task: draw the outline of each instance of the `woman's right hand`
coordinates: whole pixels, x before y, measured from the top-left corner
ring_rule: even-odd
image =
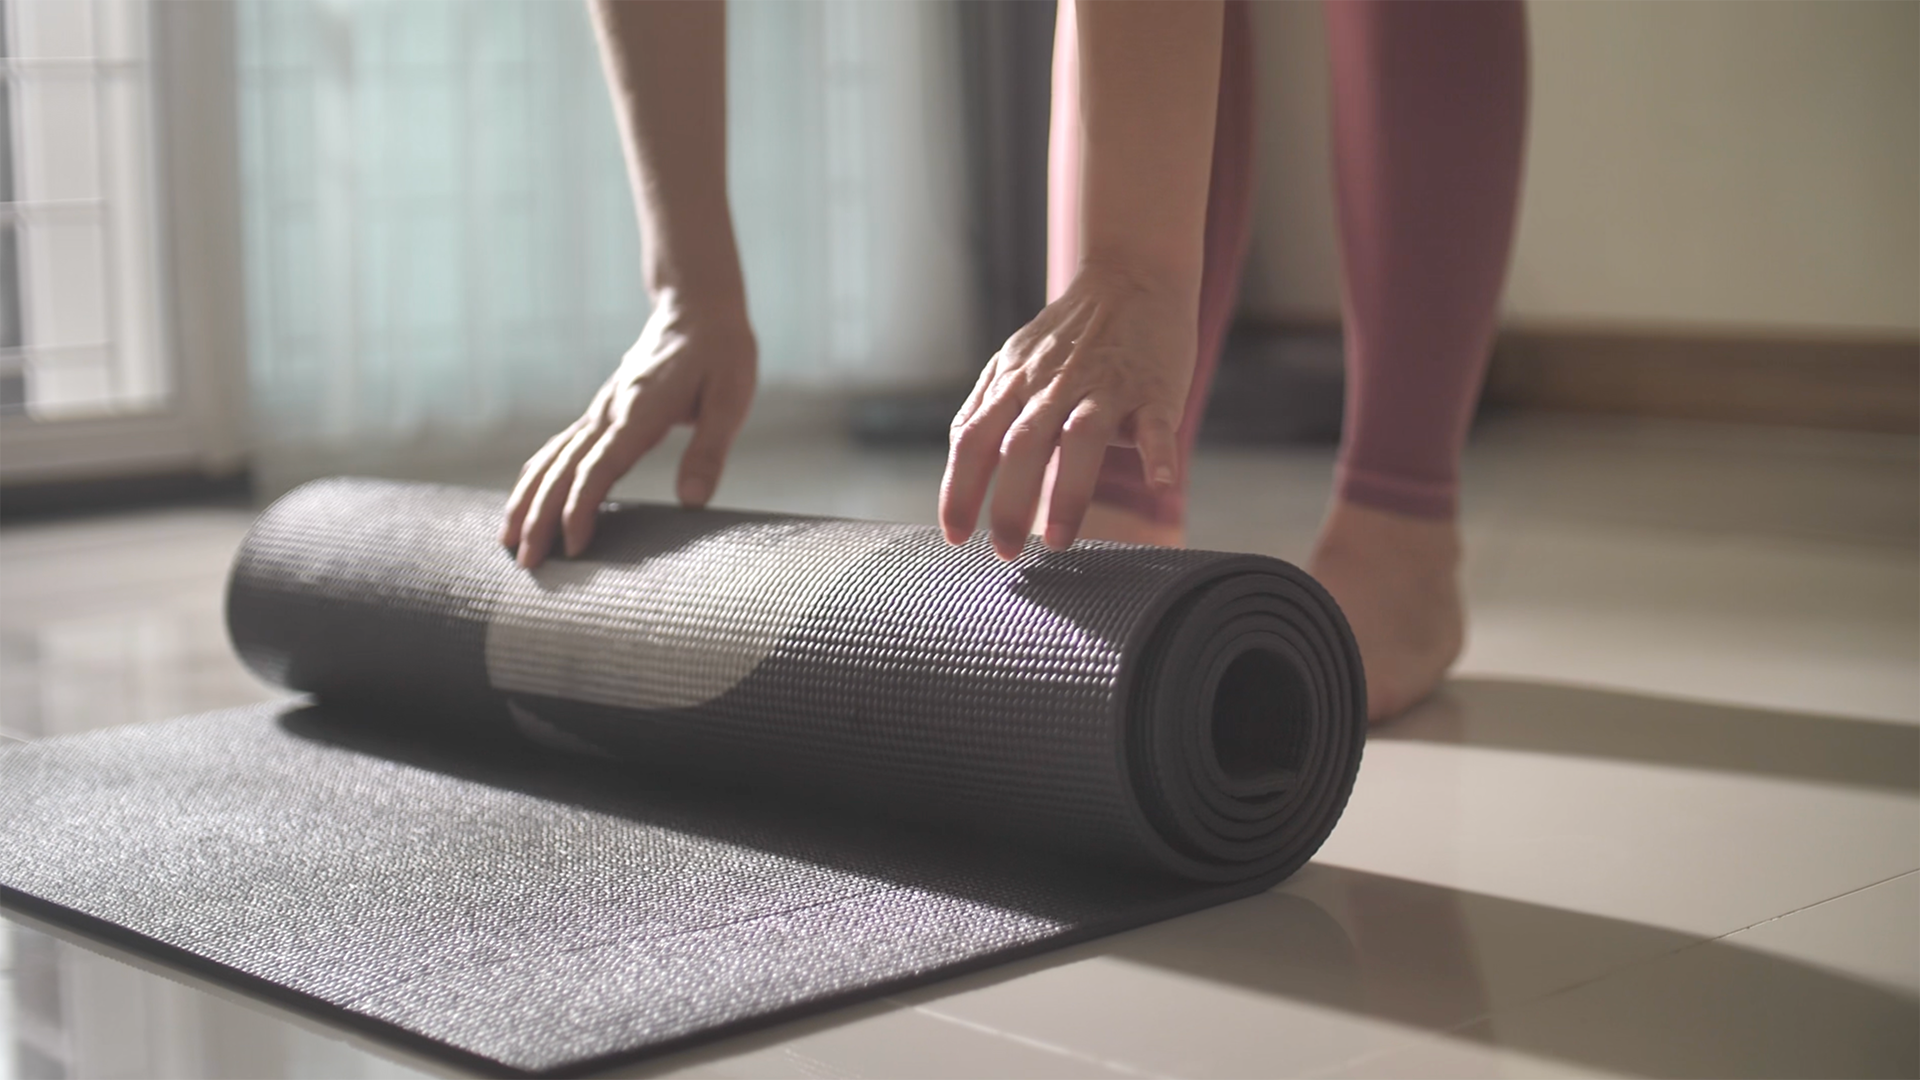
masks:
[[[668,293],[656,297],[654,308],[640,336],[581,417],[551,439],[526,462],[508,502],[500,539],[526,568],[538,566],[552,550],[557,532],[569,557],[577,555],[590,543],[599,507],[614,483],[677,424],[690,423],[696,430],[681,459],[676,491],[683,506],[703,507],[716,488],[729,449],[748,412],[757,379],[757,346],[742,303],[728,304],[711,311],[697,308]]]

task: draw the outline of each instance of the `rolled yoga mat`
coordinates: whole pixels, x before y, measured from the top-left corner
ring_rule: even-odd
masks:
[[[523,571],[497,543],[499,493],[364,480],[325,480],[296,489],[265,511],[237,554],[227,603],[233,645],[254,672],[311,698],[15,746],[0,752],[0,904],[474,1070],[513,1075],[598,1069],[1268,889],[1309,859],[1336,824],[1365,742],[1364,676],[1347,623],[1324,590],[1298,569],[1269,557],[1091,543],[999,561],[982,537],[954,548],[929,527],[641,505],[609,506],[586,555]]]

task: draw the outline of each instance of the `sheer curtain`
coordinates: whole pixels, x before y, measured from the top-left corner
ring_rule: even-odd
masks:
[[[646,314],[637,236],[613,123],[583,6],[546,0],[246,0],[238,13],[250,385],[256,455],[269,486],[335,470],[414,471],[519,449],[574,416],[640,329]],[[949,380],[979,363],[954,3],[734,1],[729,16],[730,185],[767,385],[866,386]]]
[[[754,319],[771,379],[818,385],[912,384],[947,380],[979,366],[973,240],[969,226],[964,104],[961,95],[959,12],[955,3],[903,3],[884,0],[734,0],[729,11],[730,187]]]

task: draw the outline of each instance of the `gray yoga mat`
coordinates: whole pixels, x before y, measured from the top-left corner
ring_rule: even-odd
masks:
[[[1350,791],[1366,734],[1363,673],[1346,622],[1322,589],[1296,568],[1265,557],[1091,543],[1001,563],[981,538],[955,549],[927,527],[637,505],[610,507],[586,556],[524,572],[496,542],[499,493],[359,479],[302,486],[265,512],[237,554],[227,608],[235,649],[257,673],[310,698],[0,749],[0,903],[477,1071],[514,1075],[585,1072],[1140,924],[1270,887],[1307,861],[1332,829]]]

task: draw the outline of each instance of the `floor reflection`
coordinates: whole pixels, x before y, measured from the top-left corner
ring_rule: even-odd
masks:
[[[284,691],[264,685],[247,673],[234,657],[214,604],[203,604],[204,610],[151,610],[58,621],[21,629],[0,627],[0,685],[6,688],[4,706],[0,708],[0,734],[27,739],[69,734],[287,696]]]
[[[66,1027],[61,1001],[63,981],[60,976],[57,941],[19,926],[9,926],[7,954],[10,964],[7,974],[11,991],[7,1012],[13,1036],[12,1050],[15,1075],[24,1078],[58,1078],[72,1075],[64,1032]]]
[[[0,935],[9,963],[0,972],[0,1017],[10,1017],[8,1053],[0,1061],[0,1076],[28,1080],[200,1077],[216,1080],[255,1078],[385,1080],[429,1075],[253,1006],[137,967],[14,920],[0,920]]]

